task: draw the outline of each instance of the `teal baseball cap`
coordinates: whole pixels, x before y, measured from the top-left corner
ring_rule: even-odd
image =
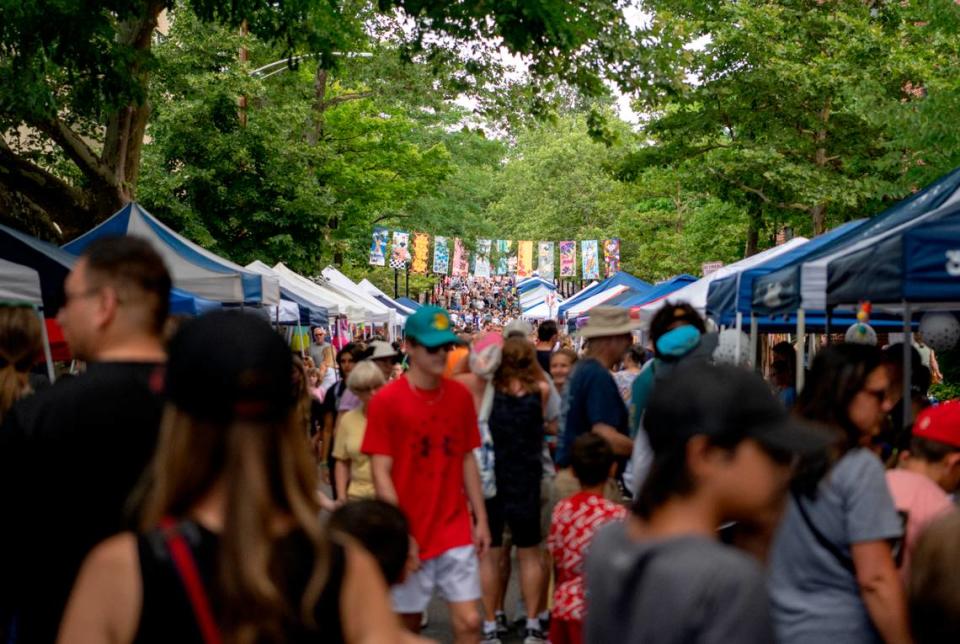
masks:
[[[414,340],[419,344],[430,348],[452,343],[460,343],[460,339],[453,331],[449,314],[445,309],[434,306],[423,306],[406,319],[405,336]]]

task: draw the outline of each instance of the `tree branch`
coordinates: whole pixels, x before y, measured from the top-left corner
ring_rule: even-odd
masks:
[[[116,177],[100,159],[81,137],[74,132],[57,117],[53,117],[51,120],[33,124],[53,140],[57,144],[88,178],[112,186],[116,185]]]
[[[18,156],[0,136],[0,181],[9,191],[21,194],[32,203],[49,212],[62,213],[68,227],[74,222],[80,222],[85,214],[86,206],[83,192],[44,169]]]
[[[373,97],[376,94],[373,92],[358,92],[345,94],[321,101],[318,106],[320,111],[324,111],[339,104],[354,100]]]
[[[708,170],[723,180],[728,182],[744,191],[755,195],[765,203],[781,209],[797,210],[803,212],[808,212],[812,206],[796,202],[781,202],[775,201],[770,198],[760,189],[752,187],[713,168]]]

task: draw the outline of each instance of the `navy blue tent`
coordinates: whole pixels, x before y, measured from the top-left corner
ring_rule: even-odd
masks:
[[[806,243],[782,254],[778,255],[759,265],[749,268],[744,271],[716,280],[709,285],[706,313],[719,324],[728,326],[732,324],[736,313],[749,314],[752,309],[755,280],[811,256],[836,240],[842,238],[868,220],[857,220],[848,222],[810,240]]]
[[[960,201],[924,215],[881,237],[848,249],[843,249],[835,255],[821,261],[819,268],[822,273],[825,264],[826,283],[823,288],[815,288],[819,281],[813,280],[802,285],[802,301],[806,303],[819,296],[829,307],[852,304],[864,299],[876,303],[898,303],[904,301],[904,239],[911,231],[929,225],[943,234],[949,234],[953,230],[950,223],[960,219]],[[950,245],[957,246],[958,238],[954,236],[942,239],[928,251],[924,250],[914,254],[914,262],[937,261],[936,252],[940,250],[939,261],[945,265],[947,261],[946,253]],[[933,301],[943,301],[951,298],[942,291]],[[932,242],[929,232],[918,237]],[[929,289],[928,294],[936,295],[936,289]]]
[[[935,222],[917,226],[903,235],[903,273],[902,298],[910,302],[960,302],[960,212]]]
[[[960,197],[960,167],[938,179],[922,190],[901,201],[825,245],[811,255],[794,261],[781,269],[754,279],[752,310],[761,315],[791,312],[801,308],[801,268],[803,263],[827,256],[843,247],[887,232],[917,217],[934,210]]]
[[[601,292],[620,285],[625,285],[640,294],[646,293],[652,288],[651,284],[622,271],[614,275],[600,282],[593,286],[582,291],[575,297],[567,300],[562,303],[559,308],[559,316],[564,317],[568,309],[581,302]]]

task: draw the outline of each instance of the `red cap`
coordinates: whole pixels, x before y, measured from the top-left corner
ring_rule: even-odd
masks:
[[[914,436],[960,448],[960,401],[947,401],[936,406],[930,407],[922,411],[918,416],[912,431]]]

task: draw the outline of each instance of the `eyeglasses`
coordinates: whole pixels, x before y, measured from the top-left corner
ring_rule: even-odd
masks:
[[[874,390],[863,388],[863,393],[867,394],[875,398],[881,405],[885,402],[887,398],[887,389],[882,389]]]
[[[95,288],[91,288],[77,293],[71,293],[64,289],[64,305],[66,305],[72,300],[87,298],[97,294],[102,290],[99,286]]]

